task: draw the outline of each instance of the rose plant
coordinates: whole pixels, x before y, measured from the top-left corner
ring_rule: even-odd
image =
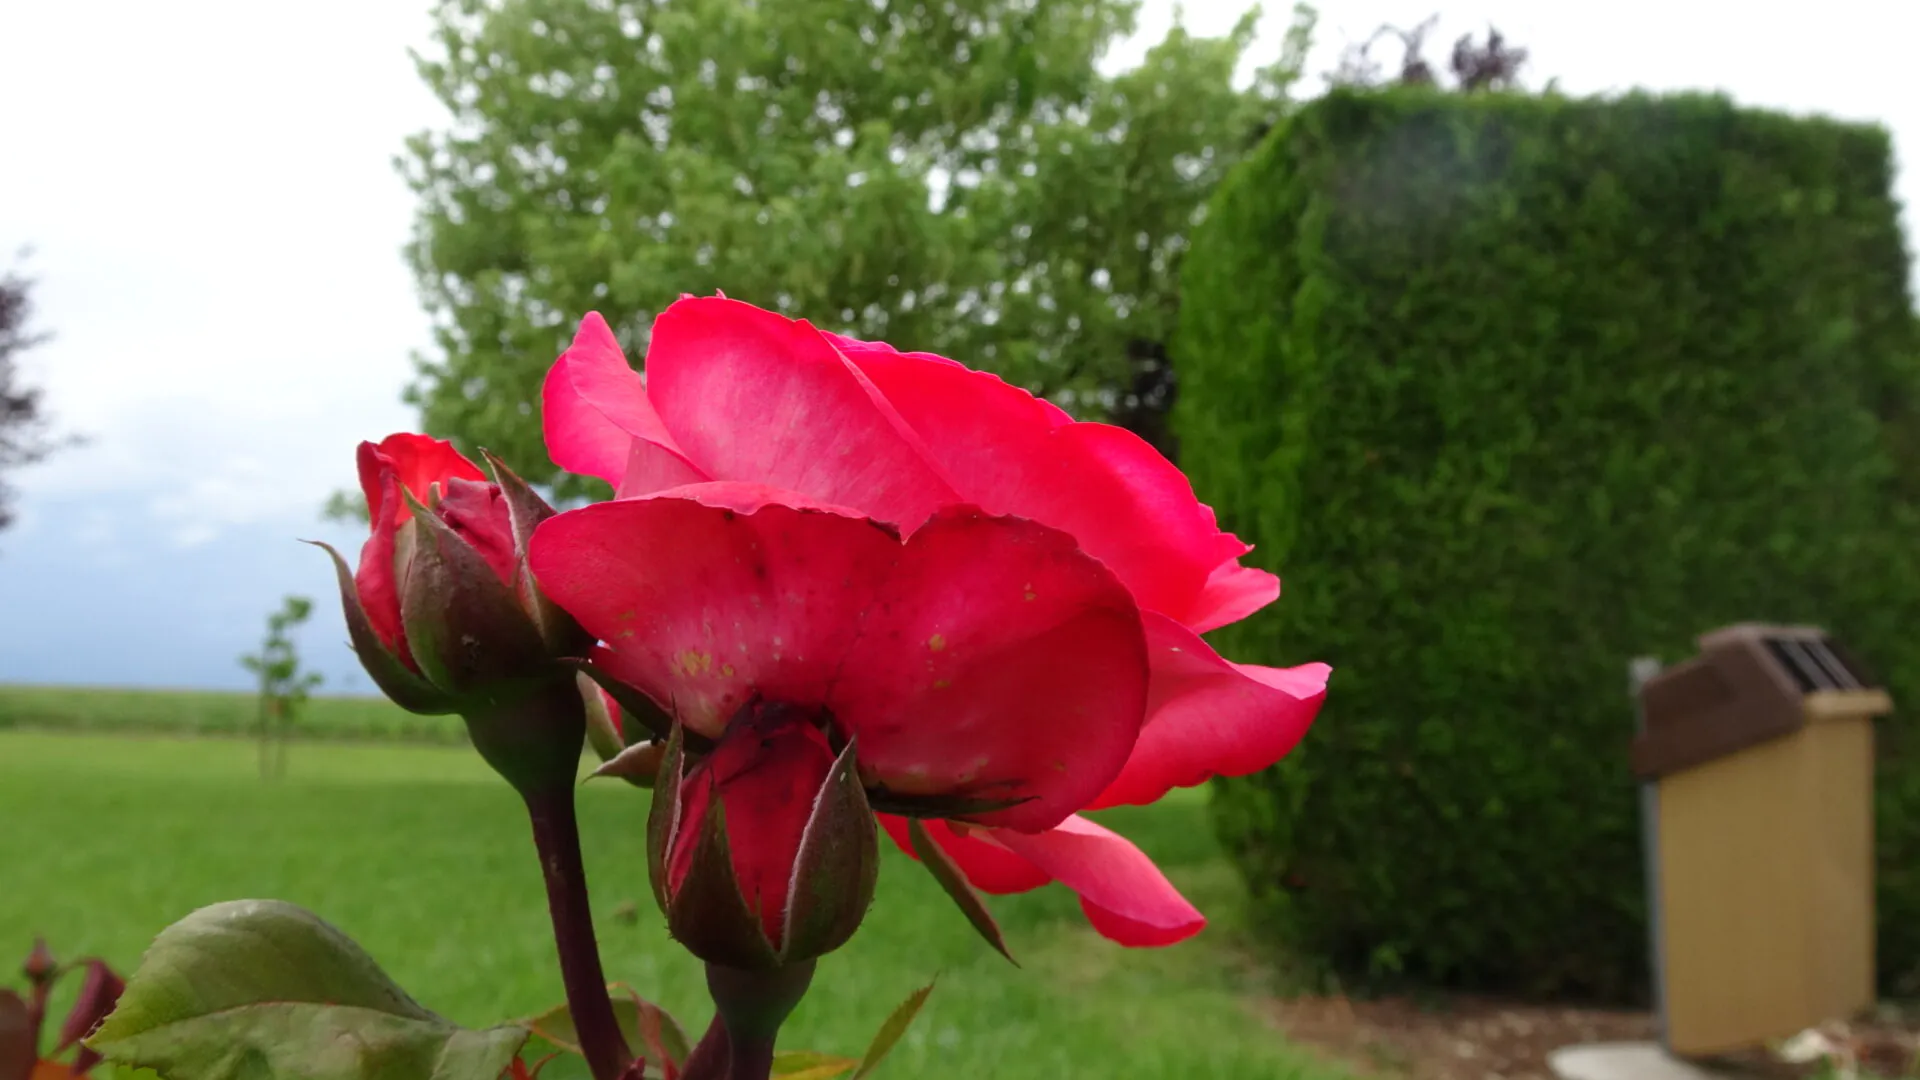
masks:
[[[36,941],[21,969],[27,981],[27,995],[0,988],[0,1080],[82,1080],[102,1060],[101,1055],[81,1042],[112,1010],[124,987],[121,978],[103,961],[94,958],[66,966],[58,963],[43,941]],[[51,1048],[43,1050],[43,1033],[53,988],[62,977],[79,972],[82,983],[56,1034]]]
[[[361,446],[359,467],[373,522],[357,571],[336,558],[352,644],[375,681],[404,708],[462,715],[478,751],[524,798],[547,885],[572,1034],[597,1080],[641,1076],[765,1078],[775,1066],[775,1034],[812,979],[815,959],[851,938],[873,898],[880,833],[926,867],[994,948],[1008,950],[982,896],[1065,884],[1098,932],[1125,946],[1167,946],[1199,932],[1205,920],[1140,850],[1083,812],[1153,802],[1173,789],[1268,767],[1297,744],[1323,699],[1328,667],[1267,668],[1224,660],[1200,636],[1275,601],[1279,579],[1239,562],[1251,549],[1221,528],[1177,468],[1129,431],[1075,420],[1053,404],[946,358],[847,339],[725,297],[683,298],[655,320],[642,377],[598,314],[589,314],[543,386],[544,426],[555,464],[613,485],[614,499],[558,513],[496,460],[491,479],[447,443],[411,434]],[[161,936],[97,1044],[139,1063],[188,1062],[179,1080],[198,1080],[194,1045],[153,1046],[163,964],[196,966],[332,1013],[302,1029],[314,1039],[344,1024],[390,1031],[381,1060],[458,1061],[431,1076],[530,1074],[516,1041],[539,1024],[463,1032],[414,1004],[337,931],[289,905],[251,904],[200,911]],[[703,1039],[677,1052],[671,1021],[640,999],[616,1010],[594,944],[571,799],[583,741],[604,759],[598,771],[649,788],[648,875],[671,934],[706,964],[716,1014]],[[234,926],[303,943],[334,988],[327,994],[267,972],[222,933]],[[225,1025],[218,1034],[293,1064],[286,1028]],[[864,1076],[918,1007],[919,994],[886,1026],[864,1063],[838,1059]],[[342,985],[369,1001],[373,1017],[339,1015]],[[374,1072],[294,1070],[300,1077],[373,1076]]]

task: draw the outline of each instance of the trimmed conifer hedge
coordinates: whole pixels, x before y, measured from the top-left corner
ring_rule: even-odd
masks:
[[[1868,660],[1908,711],[1920,706],[1920,424],[1916,426],[1916,335],[1887,134],[1876,128],[1750,111],[1707,95],[1596,100],[1402,90],[1333,93],[1303,109],[1224,183],[1184,264],[1176,429],[1198,490],[1287,582],[1279,605],[1218,635],[1235,658],[1281,664],[1323,659],[1336,668],[1326,709],[1300,750],[1275,770],[1218,787],[1218,830],[1291,946],[1346,972],[1483,988],[1635,999],[1646,991],[1647,949],[1636,786],[1625,761],[1633,720],[1626,684],[1629,657],[1690,655],[1697,633],[1745,619],[1821,623]],[[1910,980],[1920,959],[1920,785],[1897,717],[1883,728],[1880,797],[1882,975]]]

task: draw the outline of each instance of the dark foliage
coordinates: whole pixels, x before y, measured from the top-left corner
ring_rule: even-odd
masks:
[[[1276,769],[1219,787],[1216,825],[1292,950],[1359,977],[1626,1000],[1645,994],[1648,956],[1636,784],[1627,769],[1629,657],[1689,655],[1699,632],[1745,619],[1823,624],[1884,676],[1897,703],[1920,704],[1920,546],[1914,542],[1920,459],[1912,444],[1919,355],[1884,130],[1745,110],[1703,95],[1596,101],[1407,89],[1332,92],[1282,128],[1224,184],[1188,258],[1177,359],[1182,379],[1174,426],[1199,493],[1287,579],[1283,602],[1220,635],[1234,657],[1273,664],[1323,658],[1335,667],[1327,707],[1302,749]],[[1881,973],[1897,989],[1920,967],[1920,792],[1904,718],[1883,729],[1879,801]]]

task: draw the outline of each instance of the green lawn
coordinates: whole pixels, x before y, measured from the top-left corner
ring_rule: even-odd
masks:
[[[98,953],[129,970],[155,931],[202,904],[238,897],[280,897],[312,908],[356,938],[425,1004],[461,1022],[480,1024],[534,1012],[561,997],[531,847],[514,796],[467,750],[411,746],[296,745],[284,781],[260,782],[251,745],[243,741],[0,733],[0,966],[42,931],[63,956]],[[1243,917],[1238,883],[1215,847],[1199,796],[1100,816],[1138,841],[1216,922],[1194,941],[1166,950],[1124,950],[1088,930],[1070,893],[1056,887],[992,902],[1022,968],[1013,968],[981,942],[921,869],[888,847],[877,901],[853,943],[822,961],[814,989],[783,1032],[782,1046],[856,1054],[893,1005],[937,974],[933,998],[880,1075],[895,1078],[1235,1078],[1339,1080],[1337,1073],[1285,1045],[1256,1011],[1266,976],[1243,958],[1237,927]],[[597,781],[580,793],[587,857],[608,973],[666,1006],[696,1035],[707,1017],[698,965],[668,941],[649,897],[643,863],[645,792]],[[623,902],[639,906],[637,923],[612,917]]]
[[[0,685],[0,731],[109,732],[134,731],[149,734],[196,735],[248,735],[256,729],[258,700],[252,693],[18,685]],[[465,737],[458,717],[416,717],[380,697],[313,697],[300,712],[293,734],[300,739],[393,740],[459,744]]]

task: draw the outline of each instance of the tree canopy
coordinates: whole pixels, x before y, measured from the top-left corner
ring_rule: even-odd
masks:
[[[1096,62],[1133,28],[1134,0],[442,0],[435,13],[437,55],[417,57],[420,73],[452,113],[452,125],[411,139],[400,166],[421,201],[410,256],[438,340],[409,393],[430,431],[491,448],[544,481],[538,426],[539,380],[586,310],[603,311],[637,363],[653,316],[680,294],[720,291],[835,330],[953,356],[1053,398],[1083,417],[1123,422],[1170,451],[1163,419],[1173,391],[1164,345],[1176,321],[1178,261],[1209,191],[1283,108],[1304,54],[1313,14],[1299,7],[1279,55],[1244,89],[1233,78],[1255,35],[1251,11],[1222,39],[1199,38],[1176,26],[1135,69],[1108,77]]]

